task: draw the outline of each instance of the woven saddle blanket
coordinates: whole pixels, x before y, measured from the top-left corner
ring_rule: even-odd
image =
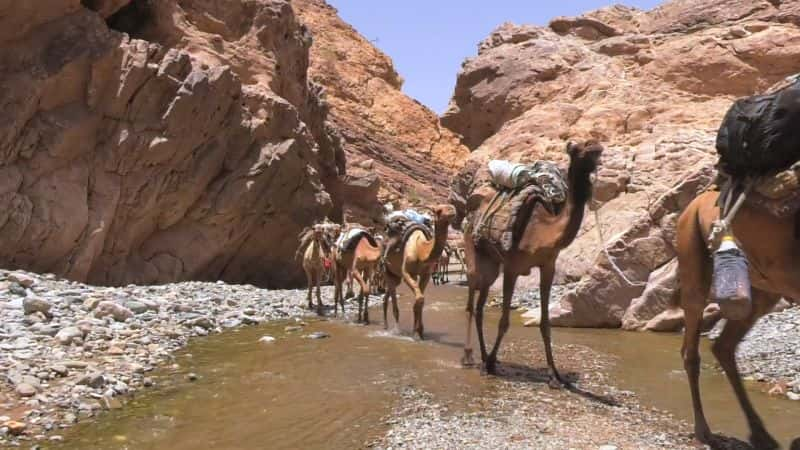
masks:
[[[568,194],[567,180],[561,170],[553,163],[545,161],[538,161],[533,164],[522,167],[517,166],[515,173],[523,174],[511,183],[506,182],[510,178],[502,173],[504,183],[499,183],[491,172],[487,180],[485,174],[476,178],[482,180],[472,193],[480,199],[472,198],[465,203],[474,205],[475,209],[467,213],[467,230],[471,232],[477,244],[488,244],[506,253],[515,247],[536,204],[541,204],[549,214],[558,215],[565,204]]]

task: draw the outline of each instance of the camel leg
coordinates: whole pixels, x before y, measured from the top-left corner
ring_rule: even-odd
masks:
[[[352,276],[359,285],[360,289],[359,299],[358,300],[359,306],[359,310],[358,317],[357,321],[363,321],[368,324],[368,318],[367,314],[365,310],[367,305],[364,304],[365,299],[368,301],[369,294],[367,285],[358,270],[352,270]]]
[[[338,306],[341,305],[342,313],[342,318],[346,317],[345,312],[345,299],[343,295],[344,286],[346,275],[345,271],[342,268],[338,267],[335,270],[335,275],[337,279],[338,291],[338,295],[336,298],[335,313],[338,317]]]
[[[517,278],[517,275],[510,273],[505,273],[503,279],[503,297],[501,317],[498,326],[498,333],[492,349],[485,362],[487,372],[491,373],[495,372],[498,351],[504,335],[506,334],[510,324],[510,307],[514,292]]]
[[[322,275],[318,272],[314,272],[313,276],[313,283],[314,283],[312,287],[316,287],[317,293],[317,315],[322,316],[322,293],[321,289],[319,285],[320,280],[319,280]],[[311,296],[309,295],[309,303],[310,305]],[[311,289],[309,289],[309,294],[311,294]]]
[[[776,449],[780,446],[767,431],[761,419],[756,412],[750,401],[743,384],[741,378],[735,358],[735,350],[740,342],[762,314],[773,308],[779,297],[753,289],[753,303],[758,305],[747,319],[727,322],[723,331],[712,347],[713,353],[725,372],[740,405],[746,417],[751,432],[750,442],[756,449]]]
[[[306,270],[307,283],[308,287],[307,295],[308,307],[309,311],[313,308],[312,297],[312,292],[314,284],[313,276],[312,275],[309,270]]]
[[[355,296],[354,290],[353,287],[353,278],[351,274],[348,274],[346,277],[347,290],[346,293],[345,298],[351,298]]]
[[[482,362],[485,363],[488,357],[487,353],[483,329],[483,317],[484,309],[488,296],[489,286],[481,286],[478,296],[475,312],[475,320]],[[486,368],[485,364],[483,368]]]
[[[551,289],[555,273],[555,261],[540,268],[540,314],[540,331],[543,341],[546,359],[550,373],[551,380],[551,384],[559,383],[566,384],[560,375],[555,365],[552,349],[551,328],[549,317],[549,304]]]
[[[321,285],[322,271],[318,270],[315,275],[316,294],[317,302],[317,311],[318,315],[323,315],[323,309],[324,305],[321,298]]]
[[[699,343],[703,310],[695,307],[688,308],[684,305],[685,319],[685,325],[684,338],[681,352],[690,387],[693,405],[693,409],[695,422],[695,438],[701,442],[706,443],[711,442],[712,435],[706,420],[703,410],[699,387],[700,362]]]
[[[699,344],[703,312],[710,289],[711,270],[708,252],[699,227],[696,208],[690,206],[680,217],[678,225],[678,256],[680,287],[680,303],[684,313],[685,328],[681,352],[692,398],[695,438],[702,443],[710,444],[713,438],[704,413],[699,385],[700,363]]]
[[[393,307],[393,311],[395,322],[395,331],[399,331],[399,310],[397,305],[396,288],[400,281],[397,277],[387,272],[385,275],[385,279],[386,287],[384,297],[384,328],[388,330],[388,309],[389,299],[392,298]]]
[[[406,284],[411,290],[415,297],[415,302],[413,307],[414,319],[413,330],[418,336],[420,340],[424,339],[422,335],[420,322],[421,320],[422,308],[424,304],[424,297],[419,285],[415,279],[403,268],[403,279]]]
[[[334,316],[338,316],[338,306],[339,304],[338,299],[341,292],[341,287],[339,278],[337,273],[337,269],[333,266],[332,272],[334,284]]]
[[[424,293],[428,284],[430,280],[430,273],[426,273],[419,276],[419,286],[422,297],[416,301],[414,307],[415,315],[418,315],[418,327],[416,330],[421,340],[424,339],[424,326],[423,319],[424,297]]]
[[[388,309],[389,297],[390,295],[388,290],[384,293],[383,302],[383,313],[384,329],[388,331]]]
[[[468,299],[466,309],[466,328],[464,350],[464,354],[462,357],[461,362],[462,366],[470,366],[474,365],[472,342],[472,333],[474,316],[475,300],[475,288],[471,283],[468,288]]]
[[[399,315],[399,308],[398,303],[397,292],[396,288],[399,283],[395,283],[391,290],[392,302],[393,313],[395,324],[394,330],[396,334],[400,334]]]

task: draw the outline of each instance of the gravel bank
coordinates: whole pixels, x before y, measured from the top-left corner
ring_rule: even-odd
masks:
[[[171,363],[173,352],[185,345],[191,336],[204,336],[231,328],[308,315],[304,290],[283,290],[269,291],[245,285],[191,282],[158,286],[96,287],[60,280],[51,275],[0,271],[0,438],[0,446],[17,445],[23,440],[61,440],[58,431],[97,414],[103,410],[120,407],[125,395],[154,384],[147,374],[157,366]],[[323,299],[332,299],[332,288],[324,288]]]
[[[408,388],[403,391],[401,404],[387,421],[392,427],[382,442],[374,443],[375,447],[387,449],[408,448],[475,449],[491,448],[504,449],[601,449],[605,450],[642,448],[698,449],[685,432],[687,426],[666,413],[639,405],[633,392],[617,390],[603,372],[612,361],[586,347],[574,345],[556,346],[562,374],[580,373],[580,379],[575,379],[576,391],[548,388],[544,371],[528,367],[546,367],[539,359],[530,366],[529,355],[542,353],[537,344],[519,343],[509,345],[501,359],[501,376],[486,378],[487,386],[460,404],[447,403],[426,392]]]
[[[794,306],[780,312],[772,313],[759,320],[737,349],[737,358],[740,370],[747,379],[773,384],[772,392],[776,394],[784,394],[792,400],[800,401],[800,306]],[[724,322],[718,325],[710,334],[711,339],[717,337],[723,326]]]

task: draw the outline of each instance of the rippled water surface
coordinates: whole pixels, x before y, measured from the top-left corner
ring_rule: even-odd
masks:
[[[301,331],[285,331],[286,323],[248,328],[196,340],[177,357],[178,368],[162,370],[156,378],[160,387],[135,396],[125,408],[102,415],[96,422],[83,424],[66,433],[64,449],[162,449],[347,448],[362,447],[381,436],[388,428],[386,421],[404,386],[411,384],[458,405],[470,393],[490,389],[476,370],[462,370],[458,365],[465,328],[463,309],[467,291],[458,287],[430,287],[424,316],[429,340],[421,342],[384,332],[379,310],[372,311],[373,325],[367,327],[333,321],[308,321]],[[639,393],[642,403],[671,411],[679,417],[691,420],[689,395],[679,355],[680,339],[677,335],[640,334],[608,330],[581,330],[557,329],[554,338],[556,344],[582,344],[618,358],[618,363],[611,371],[618,387]],[[746,439],[746,427],[724,376],[706,366],[702,381],[706,410],[713,429]],[[768,428],[786,444],[800,431],[800,403],[768,397],[754,387],[751,395]],[[524,329],[516,320],[506,339],[539,339],[538,329]],[[411,328],[409,295],[402,295],[401,328],[407,335]],[[488,335],[494,337],[497,310],[489,311]],[[315,340],[302,337],[316,331],[327,332],[331,338]],[[200,379],[191,383],[182,375],[194,372]],[[264,334],[277,338],[273,343],[258,342]],[[713,361],[706,348],[705,363]]]

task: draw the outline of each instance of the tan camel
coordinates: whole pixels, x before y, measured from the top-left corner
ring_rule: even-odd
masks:
[[[324,260],[330,256],[330,247],[325,235],[323,228],[319,226],[314,226],[311,232],[311,240],[303,251],[302,266],[306,274],[308,289],[307,297],[309,310],[313,308],[312,299],[312,290],[316,286],[317,308],[317,313],[321,315],[323,306],[321,298],[321,290],[320,285],[325,271],[324,264]]]
[[[758,449],[778,449],[778,444],[770,435],[749,400],[740,376],[735,358],[735,351],[739,343],[760,317],[770,311],[782,296],[796,298],[800,295],[800,241],[795,236],[795,218],[779,219],[746,203],[733,220],[732,230],[749,259],[753,307],[749,316],[742,320],[727,320],[722,333],[712,346],[713,353],[725,372],[749,424],[751,444]],[[685,313],[685,330],[682,355],[690,386],[694,413],[696,439],[709,444],[713,438],[703,412],[698,382],[700,367],[700,357],[698,349],[702,316],[710,292],[712,265],[708,242],[712,224],[719,216],[719,209],[716,205],[719,193],[707,192],[697,197],[687,208],[679,219],[677,233],[681,306]]]
[[[589,141],[584,144],[567,144],[567,151],[570,161],[567,177],[569,191],[566,203],[557,215],[550,214],[540,202],[524,206],[531,208],[527,222],[515,247],[511,251],[504,254],[482,247],[476,247],[472,234],[468,231],[464,233],[465,260],[467,265],[468,293],[466,335],[462,365],[473,365],[471,333],[474,313],[484,371],[490,374],[495,373],[498,348],[509,326],[510,307],[517,278],[521,275],[530,275],[532,267],[538,267],[540,272],[541,315],[540,328],[552,382],[564,383],[555,366],[552,354],[549,315],[549,299],[555,272],[556,261],[560,251],[568,246],[575,238],[581,226],[586,203],[591,199],[592,189],[591,176],[598,167],[603,147],[595,141]],[[497,337],[491,352],[487,354],[483,331],[483,312],[490,287],[498,277],[501,265],[503,269],[503,293],[502,314],[499,324]],[[492,198],[485,198],[483,208]],[[478,294],[477,306],[475,302],[476,290]]]
[[[358,298],[358,311],[357,322],[369,323],[369,313],[368,309],[370,292],[369,281],[373,278],[372,274],[377,270],[383,251],[382,243],[365,230],[352,239],[357,240],[344,249],[336,249],[334,256],[334,281],[335,285],[334,302],[334,313],[338,315],[338,305],[341,304],[343,316],[345,312],[345,298],[343,294],[343,286],[348,278],[354,280],[359,284],[360,290]]]
[[[414,317],[414,332],[419,339],[424,339],[424,329],[422,315],[424,304],[424,293],[436,263],[437,263],[446,244],[449,225],[456,215],[455,209],[450,205],[440,205],[433,208],[434,220],[433,239],[428,239],[423,231],[418,229],[411,232],[399,246],[399,250],[390,249],[385,260],[385,273],[386,291],[383,302],[384,327],[388,329],[388,303],[391,296],[395,326],[399,328],[399,313],[396,290],[401,281],[405,282],[414,294],[415,300],[413,309]]]

